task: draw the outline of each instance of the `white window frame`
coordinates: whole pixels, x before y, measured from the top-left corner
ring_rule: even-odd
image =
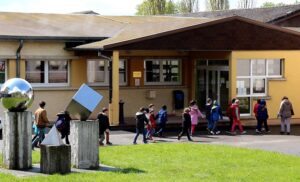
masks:
[[[177,59],[171,58],[172,59],[167,58],[164,58],[160,59],[145,59],[144,62],[144,85],[181,85],[182,83],[182,63],[181,59]],[[175,82],[167,82],[163,81],[163,61],[178,61],[179,73],[179,81]],[[146,74],[146,66],[145,62],[148,61],[159,61],[160,65],[159,63],[160,70],[159,68],[160,80],[159,82],[147,82]]]
[[[236,93],[237,95],[237,97],[260,97],[267,96],[268,88],[268,80],[271,78],[282,78],[283,76],[283,59],[247,59],[249,60],[250,60],[250,76],[237,76],[236,79],[250,79],[250,94],[248,94],[238,95],[238,93]],[[269,76],[268,69],[268,64],[269,66],[268,60],[278,60],[280,61],[281,71],[282,75],[273,75]],[[254,60],[264,60],[265,62],[265,67],[266,65],[265,71],[265,75],[258,76],[254,75],[253,74],[253,64]],[[264,81],[265,89],[265,93],[253,93],[254,83],[254,79],[265,79]],[[242,59],[245,60],[247,60],[246,59]]]
[[[87,59],[87,62],[92,61],[104,61],[104,77],[105,77],[103,82],[88,82],[88,85],[93,86],[108,86],[109,84],[109,60],[105,59]],[[128,82],[128,75],[127,77],[128,69],[128,63],[127,59],[119,59],[119,61],[124,61],[125,63],[125,80],[127,81],[123,82],[122,83],[119,79],[119,85],[122,86],[126,86]],[[88,70],[87,69],[87,74],[88,74],[89,74]],[[87,75],[87,78],[88,76],[90,75]],[[87,67],[88,69],[88,66]]]
[[[51,59],[47,60],[39,59],[29,59],[25,61],[44,61],[45,63],[45,70],[44,74],[45,78],[45,83],[32,83],[30,84],[34,87],[62,87],[69,86],[70,84],[70,65],[71,60],[67,59],[61,59],[57,60]],[[49,61],[67,61],[68,68],[67,71],[67,83],[49,83]]]

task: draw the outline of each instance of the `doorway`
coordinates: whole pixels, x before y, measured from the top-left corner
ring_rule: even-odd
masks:
[[[197,101],[201,111],[204,111],[207,98],[211,98],[212,100],[216,100],[220,105],[222,109],[222,112],[225,114],[229,101],[229,71],[228,60],[200,60],[202,61],[197,61],[197,65],[196,94]]]

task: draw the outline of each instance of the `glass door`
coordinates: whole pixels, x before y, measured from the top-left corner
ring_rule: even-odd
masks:
[[[197,69],[197,88],[196,92],[198,104],[202,112],[205,108],[206,100],[207,98],[211,98],[213,100],[217,100],[221,107],[223,112],[225,112],[228,106],[229,100],[229,74],[228,67],[215,67],[211,68],[208,67],[204,68]]]

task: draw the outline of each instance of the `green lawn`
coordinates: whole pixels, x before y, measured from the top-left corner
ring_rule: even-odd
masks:
[[[100,161],[104,164],[121,168],[119,172],[103,172],[79,174],[59,175],[53,175],[45,177],[17,178],[6,174],[0,174],[0,182],[13,181],[57,181],[55,182],[63,181],[67,182],[72,181],[148,181],[226,181],[291,181],[300,181],[300,157],[290,156],[276,153],[254,150],[243,149],[226,146],[219,146],[200,144],[186,143],[176,144],[157,144],[141,145],[121,146],[105,147],[100,149]],[[34,163],[38,163],[39,157],[39,153],[34,151],[33,158]]]

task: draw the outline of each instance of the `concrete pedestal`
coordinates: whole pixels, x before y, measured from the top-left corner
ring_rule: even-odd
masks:
[[[71,146],[69,145],[54,146],[48,145],[41,145],[40,152],[41,150],[41,158],[40,165],[41,173],[50,174],[59,173],[63,174],[70,173],[71,171]]]
[[[3,123],[3,163],[6,168],[11,169],[30,169],[32,166],[32,150],[31,146],[32,132],[32,113],[28,111],[20,112],[11,112],[5,111],[5,117]]]
[[[71,160],[72,164],[75,168],[84,169],[89,169],[98,168],[99,166],[99,146],[98,142],[99,134],[99,123],[96,121],[71,121],[70,137],[71,151]]]

